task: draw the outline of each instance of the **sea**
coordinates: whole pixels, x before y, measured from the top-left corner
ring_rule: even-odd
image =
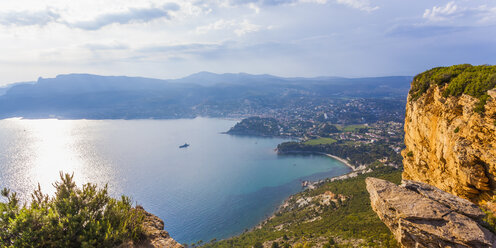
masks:
[[[41,119],[33,120],[14,118],[0,120],[0,187],[16,191],[23,201],[29,201],[31,192],[39,185],[46,194],[54,195],[53,183],[60,179],[60,173],[72,173],[78,186],[90,182],[102,186],[107,184],[110,194],[115,197],[127,195],[137,204],[164,220],[166,229],[177,242],[186,243],[224,239],[250,229],[271,215],[287,197],[302,190],[301,180],[318,180],[347,173],[351,170],[342,163],[329,157],[317,155],[278,155],[275,150],[278,144],[289,140],[280,138],[234,136],[223,133],[236,124],[236,120],[205,118],[166,120],[71,120]],[[185,143],[191,144],[186,148],[178,148]]]

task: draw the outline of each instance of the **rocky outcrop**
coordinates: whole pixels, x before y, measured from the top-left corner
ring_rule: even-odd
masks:
[[[144,241],[140,242],[139,244],[135,244],[131,242],[119,246],[119,248],[183,248],[183,246],[170,237],[169,233],[164,230],[164,223],[161,219],[154,215],[146,211],[142,207],[138,206],[136,207],[144,213],[145,217],[143,225],[145,236]]]
[[[477,206],[469,201],[450,194],[424,183],[404,180],[402,186],[383,180],[370,177],[366,179],[367,189],[370,194],[372,208],[393,233],[399,243],[404,247],[496,247],[496,236],[481,225],[484,214]]]
[[[491,90],[487,93],[491,96],[487,101],[484,115],[474,112],[474,108],[479,100],[467,95],[443,97],[442,92],[444,88],[432,85],[425,93],[415,100],[410,95],[406,108],[405,131],[405,141],[406,149],[402,151],[404,169],[403,178],[428,183],[453,194],[475,202],[483,202],[491,199],[496,189],[495,177],[496,173],[496,90]]]
[[[242,120],[229,130],[225,133],[235,135],[257,136],[268,137],[285,136],[281,134],[282,127],[278,120],[272,118],[250,117]]]

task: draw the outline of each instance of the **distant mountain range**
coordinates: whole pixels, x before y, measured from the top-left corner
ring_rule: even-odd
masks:
[[[164,80],[138,77],[112,76],[102,76],[87,74],[74,74],[60,75],[54,78],[41,78],[34,82],[16,83],[0,89],[0,118],[16,117],[37,118],[45,118],[49,117],[66,118],[108,119],[121,118],[127,119],[144,118],[179,118],[209,115],[210,109],[215,109],[215,113],[225,112],[226,114],[237,113],[248,104],[252,108],[269,108],[295,98],[307,99],[359,97],[364,98],[406,98],[412,77],[402,76],[363,78],[318,77],[314,78],[286,78],[269,75],[233,74],[218,74],[206,72],[200,72],[181,79]]]

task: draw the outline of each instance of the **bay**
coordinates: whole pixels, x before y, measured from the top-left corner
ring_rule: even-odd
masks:
[[[285,139],[278,138],[241,137],[222,134],[237,122],[232,120],[204,118],[169,120],[60,120],[50,119],[36,120],[10,119],[0,120],[0,187],[6,187],[18,192],[23,200],[28,200],[31,192],[39,183],[45,193],[54,194],[52,183],[59,179],[59,172],[72,173],[78,185],[89,182],[101,185],[107,184],[113,197],[123,194],[131,197],[133,201],[164,220],[166,229],[178,242],[185,243],[230,237],[251,228],[270,215],[285,198],[301,190],[300,180],[316,180],[348,173],[350,169],[337,160],[323,156],[278,155],[273,149]],[[192,145],[187,148],[178,148],[186,142]]]

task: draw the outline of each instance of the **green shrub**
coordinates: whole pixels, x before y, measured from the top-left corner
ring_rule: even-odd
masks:
[[[407,154],[408,157],[413,157],[413,152],[411,151],[410,150]]]
[[[492,211],[483,209],[486,215],[483,220],[483,225],[494,233],[496,230],[496,217]]]
[[[253,246],[253,248],[263,248],[263,244],[260,242],[256,242]]]
[[[79,188],[73,181],[73,175],[60,173],[61,181],[54,184],[56,191],[54,197],[43,194],[39,186],[32,194],[32,199],[29,205],[25,204],[21,206],[16,193],[12,193],[7,189],[2,190],[2,196],[6,198],[6,202],[0,202],[0,247],[114,247],[127,240],[139,241],[143,238],[142,224],[144,216],[140,211],[133,208],[129,198],[122,196],[120,200],[114,199],[108,196],[107,186],[101,189],[92,184],[86,184]]]
[[[444,97],[453,96],[459,96],[463,94],[467,94],[480,100],[473,110],[479,113],[484,113],[484,107],[488,98],[487,91],[496,87],[496,66],[483,65],[479,66],[474,66],[467,64],[462,65],[456,65],[448,67],[437,67],[422,73],[414,77],[410,92],[411,100],[416,100],[421,96],[432,86],[438,86],[443,87],[447,85],[445,90],[442,93]]]
[[[494,233],[496,233],[496,213],[492,211],[493,210],[487,208],[487,206],[484,206],[481,208],[486,215],[483,219],[483,226],[484,226]],[[490,203],[491,205],[495,203],[496,203],[496,196],[493,196],[491,200],[490,198],[488,205]]]
[[[310,248],[314,246],[310,243],[308,242],[304,242],[306,243],[301,244],[303,243],[299,243],[294,246],[294,248]]]
[[[458,128],[460,127],[456,127],[454,131],[454,133],[458,133],[460,129]]]

